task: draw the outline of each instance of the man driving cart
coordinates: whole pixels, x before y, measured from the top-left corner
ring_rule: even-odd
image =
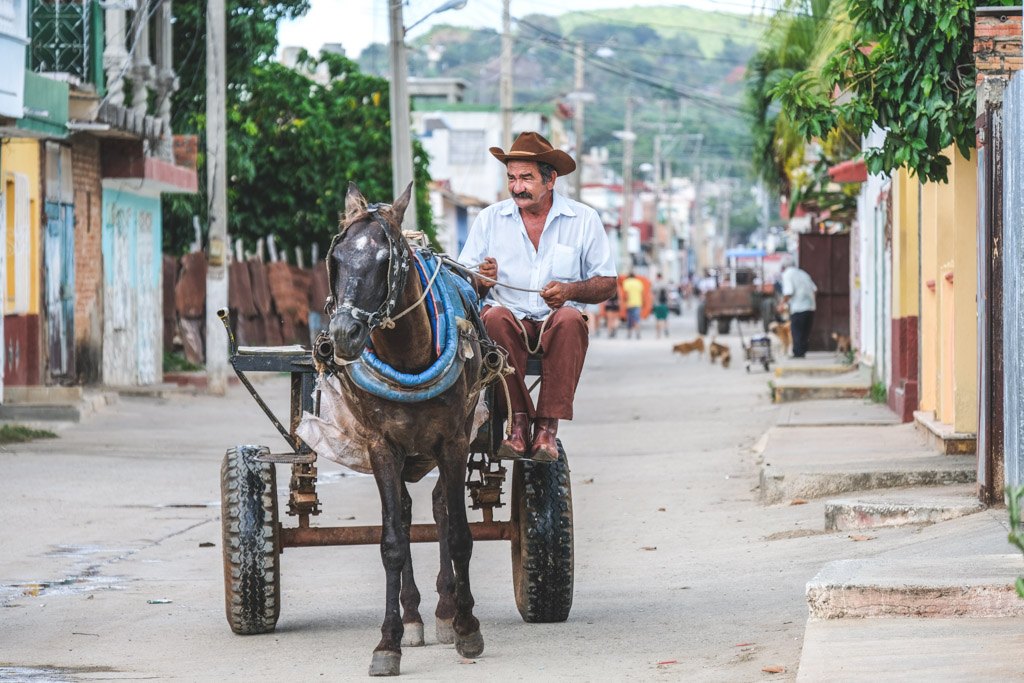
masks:
[[[507,378],[511,407],[511,433],[499,446],[498,457],[553,462],[559,460],[556,439],[559,419],[572,419],[574,397],[588,346],[588,329],[582,308],[607,300],[616,290],[616,265],[601,221],[594,209],[561,195],[554,189],[556,178],[568,175],[577,168],[573,159],[536,132],[523,132],[506,152],[495,146],[489,152],[506,166],[510,198],[487,207],[477,216],[458,261],[469,267],[478,266],[476,284],[485,304],[481,316],[490,337],[507,351],[509,364],[516,372]],[[532,353],[543,358],[539,398],[535,405],[525,383],[526,361]]]

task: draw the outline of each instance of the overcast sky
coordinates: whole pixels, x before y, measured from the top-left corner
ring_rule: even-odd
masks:
[[[279,33],[280,46],[301,46],[316,54],[324,43],[341,43],[349,57],[355,59],[367,45],[376,42],[387,43],[389,38],[387,9],[389,0],[311,0],[311,10],[298,21],[282,23]],[[509,0],[512,19],[534,13],[557,15],[568,11],[641,6],[659,6],[682,5],[747,14],[775,6],[775,0],[559,0],[556,5],[549,0]],[[468,0],[466,8],[436,14],[414,28],[409,35],[412,39],[426,31],[435,23],[501,29],[502,0]],[[407,0],[403,8],[405,24],[410,26],[446,0]]]

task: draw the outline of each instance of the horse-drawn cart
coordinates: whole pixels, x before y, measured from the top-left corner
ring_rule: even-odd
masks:
[[[221,471],[224,569],[227,619],[233,631],[240,634],[268,633],[274,629],[280,612],[280,554],[289,547],[371,544],[381,543],[382,526],[316,527],[310,521],[320,513],[317,485],[316,453],[295,433],[304,412],[319,415],[320,407],[315,354],[328,351],[301,347],[237,347],[224,310],[219,313],[228,331],[230,362],[240,380],[289,446],[285,452],[272,452],[267,446],[241,445],[227,450]],[[469,455],[466,483],[471,509],[480,511],[483,519],[469,524],[475,541],[511,541],[513,594],[519,611],[526,622],[558,622],[568,618],[573,596],[573,517],[568,462],[559,441],[559,461],[551,464],[520,460],[512,464],[509,520],[496,520],[494,510],[505,506],[506,466],[495,458],[504,425],[494,410],[481,428]],[[254,372],[291,373],[290,414],[286,424],[279,420],[253,386],[246,374]],[[290,466],[289,490],[285,513],[298,521],[293,527],[280,522],[275,466]],[[410,542],[436,542],[439,536],[435,524],[411,524],[408,531]],[[526,374],[539,374],[540,360],[532,358]],[[497,406],[493,384],[486,391],[489,406]]]

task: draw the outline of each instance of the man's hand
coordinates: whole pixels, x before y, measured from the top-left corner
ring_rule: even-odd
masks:
[[[572,284],[555,281],[551,281],[540,291],[540,295],[551,309],[555,309],[559,308],[572,298]]]
[[[497,260],[493,257],[487,256],[478,268],[478,274],[490,280],[477,279],[478,291],[483,294],[490,290],[494,283],[493,281],[497,279],[498,271]]]

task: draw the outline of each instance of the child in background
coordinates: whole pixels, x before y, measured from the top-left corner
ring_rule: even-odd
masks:
[[[664,335],[667,339],[669,333],[667,321],[668,321],[669,309],[667,294],[667,290],[663,289],[658,292],[657,302],[653,307],[652,311],[656,321],[656,338],[660,338]]]

